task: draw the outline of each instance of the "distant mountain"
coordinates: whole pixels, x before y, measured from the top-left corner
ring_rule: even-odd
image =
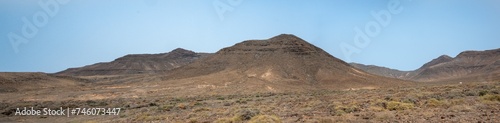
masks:
[[[408,84],[400,80],[378,76],[364,72],[353,67],[341,60],[332,56],[323,50],[311,44],[296,36],[287,34],[282,34],[266,40],[248,40],[220,50],[216,53],[206,58],[178,68],[168,72],[162,79],[168,83],[177,83],[185,85],[200,85],[202,88],[206,86],[215,88],[220,87],[220,89],[215,89],[212,91],[222,91],[227,90],[231,92],[238,91],[246,92],[257,91],[274,91],[293,90],[316,89],[337,89],[360,88],[372,88],[383,87]],[[183,85],[182,88],[190,88]]]
[[[439,65],[437,64],[448,62],[453,60],[453,58],[447,55],[443,55],[439,56],[440,57],[434,59],[420,67],[420,69],[429,68],[435,65]]]
[[[443,58],[441,57],[430,62],[418,69],[416,75],[409,79],[420,81],[431,81],[452,79],[459,78],[476,78],[477,81],[487,81],[477,77],[484,76],[500,76],[500,58],[500,48],[498,49],[482,51],[466,51],[459,54],[454,58]]]
[[[354,66],[354,67],[373,74],[388,77],[402,79],[407,79],[410,75],[411,77],[412,71],[402,71],[394,69],[392,69],[384,67],[372,65],[367,65],[356,63],[350,63],[350,65]]]
[[[210,55],[209,53],[198,53],[180,48],[177,48],[168,53],[154,54],[141,54],[127,55],[123,57],[117,59],[111,62],[99,63],[91,65],[78,68],[72,68],[56,73],[56,75],[77,76],[107,75],[129,74],[152,73],[156,73],[173,69],[190,63],[198,59],[203,58]]]
[[[426,82],[433,81],[466,81],[464,80],[473,81],[498,81],[500,78],[500,48],[498,49],[489,50],[483,51],[465,51],[461,53],[454,58],[446,55],[443,55],[425,64],[417,70],[411,71],[401,71],[377,66],[369,65],[371,66],[354,63],[351,63],[351,65],[368,72],[375,74],[384,76],[409,80]]]

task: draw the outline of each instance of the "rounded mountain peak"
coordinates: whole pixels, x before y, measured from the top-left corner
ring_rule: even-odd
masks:
[[[427,63],[422,66],[421,69],[430,67],[441,63],[448,62],[453,60],[453,58],[447,55],[443,55],[439,56],[440,57],[434,59]]]
[[[195,52],[181,48],[177,48],[175,49],[165,55],[167,55],[167,57],[176,57],[191,56],[195,56],[196,54]]]
[[[320,54],[330,56],[321,49],[294,35],[288,34],[282,34],[265,40],[249,40],[236,44],[233,46],[222,49],[217,53],[224,54],[271,54],[276,55],[280,53],[294,54],[299,55],[316,55]]]
[[[192,51],[181,48],[177,48],[173,50],[169,53],[180,53],[185,54],[186,53],[190,54],[191,53],[195,53]]]
[[[438,59],[447,60],[452,59],[453,59],[453,58],[447,55],[442,55],[437,58]]]
[[[267,40],[272,41],[304,41],[304,40],[292,34],[282,34],[275,36]]]

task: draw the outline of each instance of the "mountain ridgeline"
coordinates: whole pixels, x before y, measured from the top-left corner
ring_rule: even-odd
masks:
[[[492,81],[500,79],[500,49],[492,49],[494,50],[476,51],[466,51],[462,52],[453,58],[449,56],[443,55],[437,58],[432,60],[424,65],[418,69],[411,71],[401,71],[393,69],[371,65],[364,65],[355,63],[351,63],[351,65],[358,68],[373,74],[389,77],[403,79],[408,80],[425,82],[442,81]]]
[[[198,59],[203,58],[210,55],[209,53],[198,53],[180,48],[177,48],[168,53],[152,54],[141,54],[127,55],[110,62],[99,63],[78,68],[72,68],[56,73],[57,75],[76,76],[82,76],[105,75],[116,75],[129,74],[152,73],[158,73],[170,70],[190,63]]]
[[[296,36],[288,34],[282,34],[271,38],[262,40],[249,40],[238,43],[232,46],[221,49],[215,53],[198,53],[180,48],[175,49],[168,53],[127,55],[110,62],[99,63],[78,68],[71,68],[54,74],[60,76],[78,76],[87,77],[107,75],[123,75],[115,80],[107,78],[101,79],[113,81],[117,83],[142,81],[140,83],[152,81],[159,82],[174,88],[189,88],[185,92],[197,92],[201,93],[208,92],[220,93],[237,92],[247,93],[256,92],[331,89],[374,88],[414,84],[408,81],[428,82],[439,81],[484,81],[499,80],[500,53],[499,49],[483,51],[470,51],[462,52],[454,58],[444,55],[430,61],[417,70],[411,71],[402,71],[378,66],[353,63],[349,64],[333,56],[321,49]],[[210,89],[204,91],[198,89],[210,87]]]

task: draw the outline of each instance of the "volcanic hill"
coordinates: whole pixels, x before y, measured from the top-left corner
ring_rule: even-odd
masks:
[[[351,66],[345,62],[332,56],[323,50],[293,35],[282,34],[266,40],[248,40],[220,50],[213,55],[207,57],[201,60],[196,61],[191,64],[174,69],[168,72],[162,77],[164,81],[171,81],[165,83],[183,83],[183,85],[190,85],[189,83],[196,85],[204,85],[199,87],[210,87],[217,91],[232,86],[239,88],[245,88],[240,91],[248,91],[252,90],[259,91],[270,91],[312,89],[338,89],[361,88],[373,88],[409,84],[400,80],[383,77],[367,73]]]
[[[170,70],[190,63],[198,59],[203,58],[211,54],[208,53],[198,53],[180,48],[177,48],[168,53],[154,54],[141,54],[127,55],[123,57],[117,59],[111,62],[99,63],[79,68],[70,68],[66,70],[56,73],[57,75],[76,76],[82,76],[105,75],[118,75],[129,74],[152,73],[157,73]]]
[[[441,81],[486,81],[491,81],[500,80],[500,49],[492,49],[494,50],[476,51],[465,51],[458,54],[455,58],[445,55],[439,57],[428,62],[418,69],[411,71],[401,71],[393,69],[371,65],[364,65],[355,63],[351,63],[353,66],[371,73],[383,76],[404,79],[409,80],[426,82]]]

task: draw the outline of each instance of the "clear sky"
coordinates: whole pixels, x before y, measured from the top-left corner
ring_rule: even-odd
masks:
[[[463,50],[483,50],[500,48],[500,2],[496,0],[405,0],[396,1],[380,0],[189,0],[69,0],[49,4],[55,0],[0,0],[0,72],[57,72],[72,67],[79,67],[100,62],[108,62],[127,54],[160,53],[167,52],[179,47],[199,52],[215,52],[220,49],[248,39],[265,39],[284,33],[296,35],[325,50],[334,56],[346,61],[383,66],[403,70],[414,70],[427,62],[444,54],[454,57]],[[390,20],[383,26],[371,13],[387,12],[393,6],[400,10],[397,14],[390,13]],[[359,34],[354,30],[358,28],[365,33],[367,25],[371,25],[368,31],[372,31],[369,42],[355,43]],[[348,56],[342,49],[346,47],[357,51]],[[49,1],[48,8],[39,3]],[[35,32],[27,27],[37,27]],[[387,16],[381,16],[383,20],[388,20]]]

